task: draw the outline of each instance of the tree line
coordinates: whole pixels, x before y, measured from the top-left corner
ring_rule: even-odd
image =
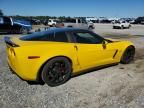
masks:
[[[16,15],[12,15],[14,16],[9,16],[15,19],[19,19],[32,20],[33,19],[42,21],[50,19],[58,19],[62,21],[67,19],[71,19],[73,17],[67,16],[68,17],[64,16],[57,16],[59,17],[53,16],[26,16]],[[2,10],[0,8],[0,16],[4,16],[4,14]],[[79,18],[81,18],[80,16]]]

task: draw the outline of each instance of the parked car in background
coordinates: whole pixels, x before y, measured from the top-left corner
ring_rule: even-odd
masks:
[[[144,24],[144,21],[141,21],[141,24]]]
[[[130,23],[134,22],[135,18],[121,18],[118,20],[122,21],[126,21]]]
[[[109,18],[103,17],[99,17],[98,20],[99,23],[111,23],[111,20],[107,19]]]
[[[133,23],[134,24],[144,24],[144,17],[138,17],[138,19],[137,17]]]
[[[32,26],[29,21],[23,20],[14,20],[10,17],[2,16],[0,16],[0,33],[21,33],[25,34],[30,32],[32,28]]]
[[[119,28],[123,29],[126,28],[130,28],[131,26],[131,24],[126,21],[115,21],[113,24],[113,29]]]
[[[57,19],[49,19],[48,21],[48,25],[52,27],[54,27],[56,25],[59,20]]]
[[[129,41],[115,41],[110,39],[106,39],[92,32],[92,31],[74,28],[54,28],[43,32],[34,33],[26,36],[20,37],[5,37],[4,39],[6,44],[7,60],[10,67],[16,74],[24,80],[29,81],[37,81],[41,82],[42,81],[49,85],[50,86],[57,86],[66,82],[71,76],[80,72],[83,72],[89,69],[91,69],[95,67],[105,66],[113,64],[121,63],[125,64],[129,63],[133,60],[135,53],[135,48],[133,44]]]
[[[100,20],[99,23],[111,23],[111,21],[107,19],[102,19],[104,20]]]
[[[95,28],[93,22],[89,21],[91,22],[86,22],[86,20],[81,18],[69,18],[71,19],[66,19],[64,22],[64,26],[67,27],[79,28],[84,29],[89,29],[90,30]]]
[[[90,30],[91,30],[95,28],[94,23],[91,21],[87,21],[89,31]]]
[[[31,19],[30,21],[32,25],[40,25],[41,23],[41,21],[36,19]]]
[[[97,23],[98,23],[98,18],[94,17],[87,17],[85,18],[87,22],[92,21],[90,22]]]

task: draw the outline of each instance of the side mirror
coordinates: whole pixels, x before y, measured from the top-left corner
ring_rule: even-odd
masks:
[[[103,48],[106,49],[106,45],[109,43],[105,40],[103,40],[102,43]]]

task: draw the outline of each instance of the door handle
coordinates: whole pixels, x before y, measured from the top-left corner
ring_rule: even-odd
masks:
[[[74,48],[77,50],[78,50],[78,48],[75,44]]]

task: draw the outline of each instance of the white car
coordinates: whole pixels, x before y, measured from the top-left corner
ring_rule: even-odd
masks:
[[[125,28],[130,28],[131,26],[131,24],[126,21],[115,21],[113,25],[113,29],[118,28],[124,29]]]
[[[48,25],[52,27],[56,25],[58,20],[54,19],[49,19],[48,21]]]

